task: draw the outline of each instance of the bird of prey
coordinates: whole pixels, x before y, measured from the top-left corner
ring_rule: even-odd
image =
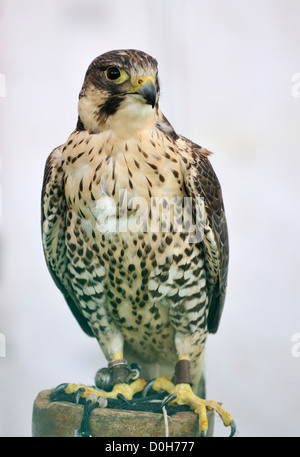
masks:
[[[72,312],[84,331],[97,339],[112,371],[112,390],[101,394],[113,397],[122,392],[126,398],[143,389],[147,380],[155,378],[152,388],[157,391],[163,390],[175,395],[174,403],[187,404],[199,414],[200,435],[205,435],[207,430],[206,407],[217,410],[226,426],[234,427],[232,417],[218,403],[206,400],[202,392],[205,345],[207,334],[216,332],[222,312],[226,289],[228,262],[228,238],[226,221],[220,185],[208,158],[210,152],[177,133],[159,108],[160,90],[156,59],[139,50],[115,50],[96,57],[88,68],[79,97],[77,126],[65,143],[53,150],[46,162],[42,194],[42,239],[45,258],[52,277],[64,296]],[[141,368],[140,377],[131,383],[129,363],[137,363]],[[77,385],[68,385],[69,392],[79,389]]]

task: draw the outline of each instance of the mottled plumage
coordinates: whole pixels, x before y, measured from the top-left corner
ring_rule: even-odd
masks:
[[[88,334],[96,337],[107,359],[116,359],[120,353],[129,361],[141,364],[143,375],[150,379],[162,375],[172,376],[177,359],[190,359],[193,386],[196,391],[201,378],[207,332],[217,331],[225,297],[228,260],[228,246],[227,229],[220,185],[208,158],[209,152],[176,133],[159,108],[159,86],[156,60],[141,51],[123,50],[106,53],[94,60],[87,71],[79,99],[79,114],[77,126],[66,142],[51,153],[46,164],[42,197],[42,226],[45,257],[52,276],[82,328]],[[172,198],[181,203],[185,197],[203,197],[204,211],[201,220],[204,238],[191,243],[187,227],[175,232],[176,214],[169,220],[163,220],[159,231],[149,230],[154,207],[143,220],[137,218],[133,197],[141,198],[151,207],[156,196],[163,209],[171,209]],[[124,215],[134,225],[123,227],[121,222]],[[192,221],[196,222],[194,206]]]

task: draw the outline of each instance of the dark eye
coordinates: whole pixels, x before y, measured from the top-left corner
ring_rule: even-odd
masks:
[[[108,67],[106,71],[106,75],[109,80],[114,80],[118,79],[121,75],[121,74],[120,70],[116,67]]]

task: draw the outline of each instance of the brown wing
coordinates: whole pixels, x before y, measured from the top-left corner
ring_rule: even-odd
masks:
[[[224,304],[226,291],[229,253],[229,247],[227,226],[221,188],[219,181],[207,157],[209,152],[186,139],[181,137],[189,146],[191,153],[188,159],[182,160],[182,166],[187,194],[192,197],[201,196],[204,200],[205,216],[204,234],[203,241],[205,249],[205,264],[209,286],[209,296],[210,300],[208,320],[208,329],[212,334],[217,331]]]
[[[53,279],[57,286],[61,291],[71,310],[81,327],[89,336],[94,336],[86,320],[68,291],[68,277],[67,270],[68,262],[66,254],[65,234],[66,232],[66,204],[64,190],[64,176],[61,167],[61,152],[59,147],[51,153],[46,162],[44,176],[42,191],[41,214],[42,212],[42,238],[44,253],[47,265]]]

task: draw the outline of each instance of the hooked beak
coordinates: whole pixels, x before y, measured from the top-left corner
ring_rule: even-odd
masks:
[[[140,102],[151,105],[153,109],[155,107],[157,91],[156,90],[155,82],[152,76],[146,76],[137,80],[137,85],[135,86],[128,92],[129,94],[137,96],[136,98],[138,98]]]

